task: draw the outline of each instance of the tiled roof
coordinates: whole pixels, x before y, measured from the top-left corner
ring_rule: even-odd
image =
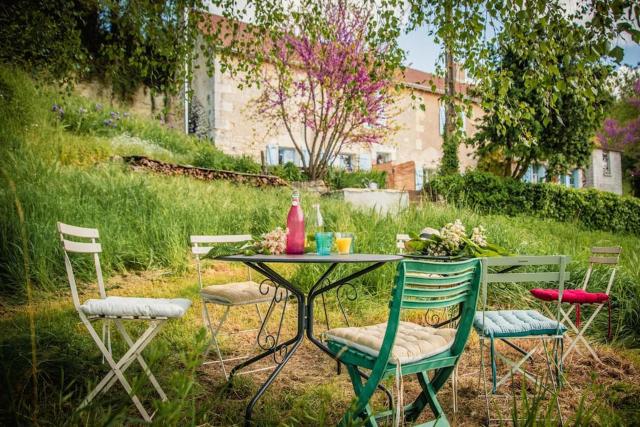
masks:
[[[406,67],[403,73],[399,73],[398,79],[413,88],[418,90],[440,94],[445,92],[445,82],[444,78],[439,76],[412,68]],[[209,14],[211,27],[218,27],[222,26],[221,35],[227,46],[233,34],[232,24],[225,17],[214,14]],[[237,25],[236,35],[241,41],[246,42],[252,40],[255,36],[250,28],[250,24],[243,22],[238,22]],[[464,93],[466,94],[471,85],[464,83],[456,82],[455,89],[457,93]],[[267,52],[271,45],[268,40],[262,40],[260,44],[263,48],[263,52]],[[432,85],[436,86],[434,92]]]

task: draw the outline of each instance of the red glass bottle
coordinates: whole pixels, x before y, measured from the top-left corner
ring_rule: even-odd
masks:
[[[304,254],[305,233],[304,218],[302,209],[300,205],[300,195],[298,191],[294,191],[292,198],[292,204],[287,217],[287,237],[286,254]]]

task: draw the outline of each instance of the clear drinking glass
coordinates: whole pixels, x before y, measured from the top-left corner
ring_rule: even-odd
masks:
[[[315,235],[316,246],[318,255],[330,255],[331,250],[333,242],[333,233],[329,232],[317,232]]]
[[[335,237],[337,249],[339,254],[350,254],[354,253],[353,247],[354,245],[354,237],[353,233],[346,233],[343,232],[339,233],[335,233]]]

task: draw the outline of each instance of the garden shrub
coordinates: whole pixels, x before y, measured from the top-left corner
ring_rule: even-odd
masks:
[[[373,170],[367,171],[361,171],[349,172],[343,169],[330,168],[325,178],[326,183],[332,190],[347,188],[361,188],[366,187],[369,182],[376,182],[379,188],[384,188],[386,181],[386,172]]]
[[[297,166],[292,162],[288,162],[283,165],[277,165],[269,167],[269,173],[280,177],[286,180],[291,181],[301,181],[308,180],[307,175]]]
[[[577,221],[589,229],[640,234],[640,200],[594,189],[575,189],[548,183],[532,184],[508,178],[507,179],[483,172],[471,172],[464,175],[439,176],[431,182],[431,187],[449,202],[461,206],[471,207],[481,212],[511,215],[531,215],[561,221]]]

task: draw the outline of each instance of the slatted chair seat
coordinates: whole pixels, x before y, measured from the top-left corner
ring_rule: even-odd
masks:
[[[474,328],[480,333],[486,336],[496,338],[514,338],[527,336],[544,335],[552,335],[557,332],[562,333],[567,329],[556,320],[551,319],[534,310],[500,310],[498,311],[485,311],[483,323],[483,312],[477,312],[474,318]]]
[[[600,304],[609,301],[609,295],[603,292],[590,292],[579,289],[565,289],[561,297],[561,302],[575,304]],[[537,288],[530,290],[530,293],[537,298],[544,301],[557,301],[559,297],[559,291],[556,289],[545,289]]]
[[[276,293],[276,287],[264,285],[261,290],[259,284],[253,281],[245,281],[243,282],[235,282],[218,285],[212,285],[204,287],[201,291],[202,298],[220,305],[231,306],[264,303],[268,303],[272,301]],[[286,291],[283,289],[278,289],[279,296],[283,297]]]
[[[181,318],[186,312],[191,305],[191,301],[183,298],[171,299],[126,297],[114,296],[109,296],[103,299],[90,299],[84,302],[79,308],[88,316],[112,317],[131,317],[160,318]]]
[[[252,357],[251,355],[235,356],[224,358],[217,338],[222,334],[223,328],[232,307],[254,305],[259,323],[257,329],[246,329],[239,331],[224,333],[228,336],[233,336],[237,334],[258,331],[254,344],[257,348],[261,346],[260,339],[264,334],[268,319],[278,303],[283,302],[283,314],[286,307],[289,295],[285,289],[280,289],[270,285],[265,281],[259,284],[252,280],[251,269],[247,268],[249,280],[215,285],[204,285],[202,274],[202,261],[201,257],[206,255],[217,245],[222,244],[246,242],[252,240],[252,236],[248,234],[243,235],[194,235],[190,237],[192,253],[195,257],[203,312],[202,313],[204,323],[208,326],[211,334],[210,339],[205,351],[205,360],[202,364],[218,363],[226,379],[230,378],[225,364]],[[209,307],[219,306],[224,310],[219,317],[211,315]],[[272,365],[242,372],[238,374],[247,374],[258,371],[273,369]],[[215,351],[216,360],[206,360],[212,347]],[[261,304],[268,305],[267,311],[264,317],[260,309]]]
[[[399,363],[403,365],[419,361],[446,351],[451,347],[454,341],[456,329],[450,328],[435,329],[427,326],[423,326],[410,322],[400,322],[394,344],[391,352],[390,363]],[[384,339],[384,335],[387,328],[387,322],[381,324],[359,327],[350,327],[338,328],[327,331],[326,336],[330,346],[347,346],[352,349],[374,357],[378,356]]]
[[[563,362],[574,351],[582,353],[577,344],[581,343],[596,361],[601,362],[597,354],[585,337],[586,332],[606,303],[608,307],[608,339],[612,339],[611,320],[611,301],[610,294],[614,282],[621,253],[621,247],[592,247],[589,265],[580,289],[567,289],[562,292],[558,289],[550,288],[536,288],[530,290],[532,296],[542,301],[548,302],[559,301],[565,304],[572,304],[571,308],[565,309],[562,305],[559,309],[562,321],[575,334],[575,338],[567,337],[570,343],[562,358]],[[605,266],[610,268],[610,274],[608,283],[604,292],[591,292],[587,290],[593,270],[598,266]],[[585,323],[581,322],[581,305],[594,305],[594,309]],[[570,316],[575,310],[575,322],[571,320]],[[549,307],[544,306],[545,310],[549,311]]]

